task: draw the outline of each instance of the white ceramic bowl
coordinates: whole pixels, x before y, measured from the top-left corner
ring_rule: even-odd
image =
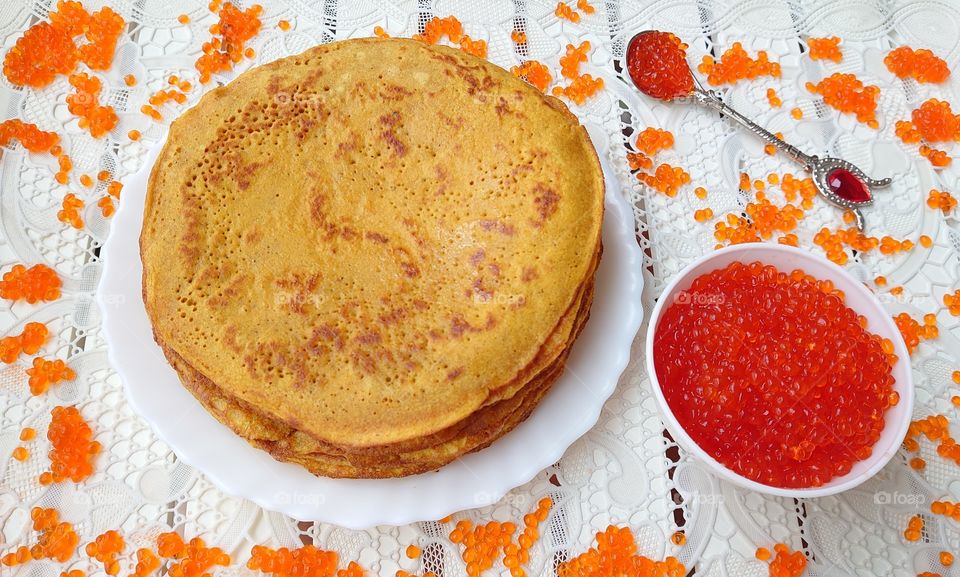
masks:
[[[887,464],[900,447],[911,419],[914,397],[909,354],[892,317],[864,285],[838,266],[812,253],[793,247],[770,243],[750,243],[727,247],[704,256],[693,262],[675,276],[665,288],[651,314],[646,340],[646,361],[652,389],[661,411],[666,427],[679,445],[709,467],[717,476],[744,488],[771,495],[801,498],[819,497],[839,493],[857,486],[871,477]],[[818,279],[831,280],[837,288],[845,293],[846,305],[867,318],[869,331],[891,340],[899,360],[893,368],[894,390],[900,394],[900,402],[886,412],[884,429],[869,458],[855,463],[848,474],[834,478],[820,487],[803,489],[774,487],[756,482],[738,474],[720,463],[698,446],[677,421],[665,398],[656,375],[653,352],[654,335],[662,313],[674,300],[676,295],[688,289],[699,276],[724,267],[735,261],[746,263],[758,261],[772,265],[785,272],[801,269]]]

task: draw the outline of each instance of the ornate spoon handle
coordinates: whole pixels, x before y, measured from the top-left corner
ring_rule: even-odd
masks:
[[[722,101],[713,93],[696,86],[693,95],[696,102],[709,107],[733,119],[765,141],[775,146],[801,164],[808,170],[812,170],[817,161],[817,157],[809,155],[781,139]]]

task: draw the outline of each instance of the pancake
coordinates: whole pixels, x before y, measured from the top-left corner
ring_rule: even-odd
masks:
[[[157,340],[186,385],[216,417],[278,457],[330,476],[388,476],[437,466],[493,440],[524,419],[556,378],[589,308],[603,213],[603,178],[588,135],[564,105],[491,64],[453,49],[398,39],[358,39],[326,45],[249,71],[227,86],[213,90],[175,123],[151,175],[141,238],[144,300]]]

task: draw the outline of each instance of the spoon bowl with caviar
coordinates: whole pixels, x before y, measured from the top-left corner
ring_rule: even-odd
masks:
[[[786,142],[725,103],[716,92],[704,88],[694,76],[687,62],[683,44],[674,34],[647,29],[634,35],[628,44],[626,56],[628,73],[636,88],[648,96],[662,101],[689,100],[712,109],[732,119],[766,142],[776,147],[800,164],[809,172],[819,193],[831,204],[853,212],[857,229],[864,229],[864,219],[860,209],[871,205],[874,199],[873,189],[887,187],[893,181],[889,178],[875,179],[868,176],[858,167],[840,158],[811,155]]]

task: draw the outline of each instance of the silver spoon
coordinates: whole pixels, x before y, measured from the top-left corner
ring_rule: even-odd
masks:
[[[860,209],[872,204],[874,199],[872,189],[890,186],[892,178],[873,179],[869,177],[859,168],[851,163],[839,158],[810,155],[791,145],[748,118],[722,101],[718,93],[704,88],[687,65],[687,69],[693,80],[693,87],[690,95],[694,102],[708,107],[735,120],[761,139],[773,145],[803,166],[811,175],[818,192],[829,202],[841,208],[849,210],[854,214],[856,227],[862,231],[864,227],[864,219]],[[651,97],[658,98],[643,89],[629,71],[633,69],[630,64],[631,49],[640,36],[658,31],[647,30],[638,33],[631,38],[627,50],[627,64],[628,74],[637,89]]]

